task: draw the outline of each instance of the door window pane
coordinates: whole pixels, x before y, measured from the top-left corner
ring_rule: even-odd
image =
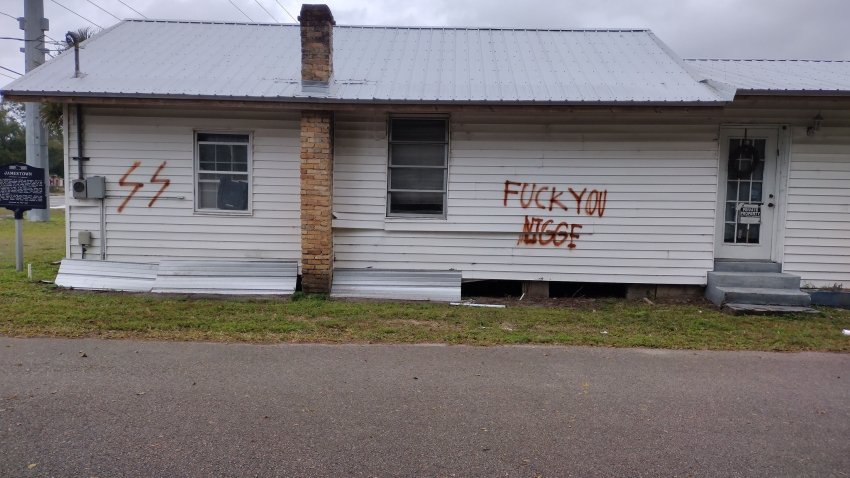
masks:
[[[731,243],[735,242],[735,224],[726,223],[724,230],[724,242]]]
[[[759,244],[760,228],[760,224],[749,224],[747,228],[747,238],[746,242],[749,244]]]
[[[737,202],[727,202],[725,210],[725,222],[736,222],[736,208]]]
[[[748,202],[750,193],[750,182],[741,182],[738,187],[738,202]]]
[[[753,202],[762,202],[762,182],[753,182],[751,185],[751,193],[750,200]]]

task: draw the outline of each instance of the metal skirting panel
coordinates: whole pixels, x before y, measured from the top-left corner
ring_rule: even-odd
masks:
[[[109,290],[139,292],[149,292],[153,286],[157,273],[158,264],[121,262],[90,260],[63,259],[55,282],[57,286],[68,288],[90,290]]]
[[[270,261],[219,261],[209,260],[201,261],[167,260],[159,262],[159,269],[151,292],[160,293],[223,294],[230,295],[288,295],[294,292],[297,279],[297,266],[296,262]]]
[[[331,296],[338,298],[361,298],[439,301],[446,302],[459,301],[461,297],[461,271],[388,270],[364,269],[335,269],[333,273],[333,282]]]

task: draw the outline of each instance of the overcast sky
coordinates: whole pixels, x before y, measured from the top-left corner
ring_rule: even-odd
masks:
[[[338,24],[357,25],[400,25],[565,28],[649,28],[681,56],[687,58],[764,58],[827,59],[850,60],[850,0],[479,0],[327,0]],[[230,0],[180,0],[44,0],[46,16],[50,22],[49,36],[62,41],[67,30],[93,25],[58,5],[63,5],[102,27],[107,27],[117,22],[109,13],[121,18],[139,18],[123,2],[149,18],[242,21],[269,21],[294,22],[281,6],[297,17],[301,5],[292,0]],[[24,0],[0,0],[0,36],[22,37],[15,17],[22,16]],[[19,72],[24,70],[23,54],[18,51],[22,42],[11,40],[0,40],[0,65]],[[0,86],[12,80],[0,75]],[[10,71],[0,69],[1,74],[15,77]]]

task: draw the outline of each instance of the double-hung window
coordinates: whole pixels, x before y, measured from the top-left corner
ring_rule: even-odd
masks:
[[[196,210],[201,211],[250,211],[251,139],[250,134],[216,133],[196,132]]]
[[[387,216],[446,216],[446,207],[448,142],[448,118],[409,117],[394,117],[390,119],[387,212]]]

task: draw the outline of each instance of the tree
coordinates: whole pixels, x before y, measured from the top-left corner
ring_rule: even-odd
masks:
[[[21,105],[12,103],[4,103],[0,108],[0,165],[10,164],[16,162],[25,162],[26,158],[26,143],[24,127],[16,116],[15,109]]]
[[[24,114],[23,103],[5,102],[0,107],[0,165],[18,162],[26,163],[26,132],[23,120]],[[48,127],[48,147],[49,175],[64,176],[64,150],[63,139],[61,127],[57,129],[52,127]]]

